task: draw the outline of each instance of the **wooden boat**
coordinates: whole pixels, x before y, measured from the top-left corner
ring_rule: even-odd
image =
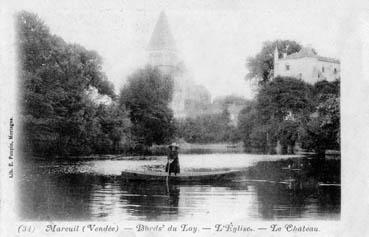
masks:
[[[230,170],[228,171],[223,171],[201,172],[187,172],[181,173],[176,175],[172,174],[168,176],[168,173],[164,172],[148,171],[123,171],[121,174],[122,179],[128,181],[166,181],[168,177],[168,181],[177,183],[178,182],[214,182],[222,180],[229,180],[233,178],[238,175],[242,174],[243,170]]]

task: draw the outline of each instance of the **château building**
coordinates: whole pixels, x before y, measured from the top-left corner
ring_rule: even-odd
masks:
[[[298,52],[289,55],[283,54],[282,58],[279,57],[279,53],[277,47],[275,48],[274,57],[274,77],[280,76],[293,77],[301,79],[309,83],[313,84],[317,82],[322,80],[333,81],[340,78],[340,61],[336,59],[320,56],[309,46],[308,47],[304,47]]]

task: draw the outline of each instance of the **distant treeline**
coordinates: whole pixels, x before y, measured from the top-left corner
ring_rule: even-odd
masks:
[[[182,119],[177,121],[177,137],[183,138],[186,142],[193,143],[215,143],[232,142],[236,142],[240,140],[238,136],[237,127],[232,124],[230,120],[230,115],[227,109],[224,108],[223,112],[219,114],[210,114],[194,117],[196,118],[188,118]]]

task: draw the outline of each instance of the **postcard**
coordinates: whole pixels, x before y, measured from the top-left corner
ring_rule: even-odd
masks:
[[[368,110],[369,74],[367,64],[369,57],[369,22],[368,5],[363,1],[352,2],[336,0],[234,1],[212,0],[194,1],[175,0],[103,1],[93,0],[73,1],[36,0],[32,1],[4,1],[1,8],[1,137],[1,236],[317,236],[369,236],[369,231],[366,223],[369,217]]]

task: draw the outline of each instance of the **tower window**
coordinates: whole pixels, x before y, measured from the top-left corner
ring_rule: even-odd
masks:
[[[334,72],[336,75],[337,71],[337,68],[334,68]]]
[[[289,71],[290,69],[290,65],[286,64],[285,67],[286,71]]]
[[[322,68],[322,72],[324,72],[324,65]]]

